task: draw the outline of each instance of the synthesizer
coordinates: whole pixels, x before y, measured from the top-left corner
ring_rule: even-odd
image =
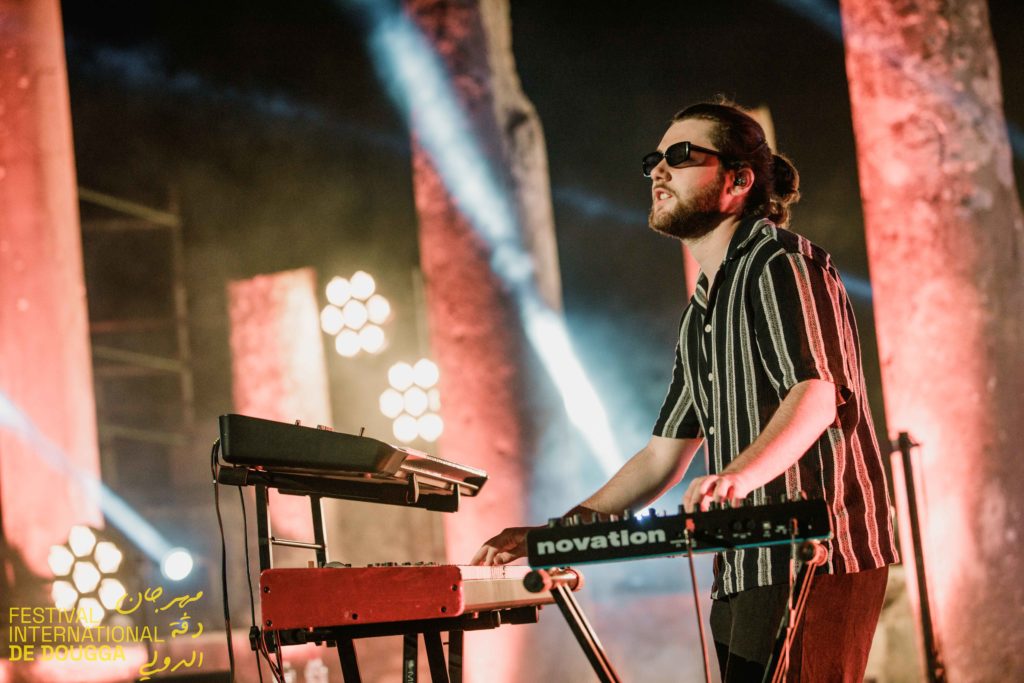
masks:
[[[533,593],[524,586],[524,579],[531,570],[525,566],[476,566],[387,563],[363,567],[287,568],[264,570],[260,578],[263,627],[267,630],[302,629],[456,617],[464,614],[550,604],[554,600],[549,592]],[[582,586],[582,576],[571,568],[560,571],[561,581],[574,591]]]
[[[830,518],[825,500],[798,500],[774,504],[715,509],[702,512],[662,515],[655,512],[642,517],[625,514],[624,519],[583,523],[560,519],[552,520],[547,527],[530,530],[527,535],[528,560],[531,567],[541,568],[684,554],[688,548],[697,553],[826,539],[832,535]]]
[[[386,483],[409,480],[414,476],[417,484],[428,491],[457,491],[464,496],[475,496],[487,480],[487,473],[479,469],[445,460],[410,448],[395,446],[369,437],[342,433],[323,426],[311,427],[234,414],[220,415],[220,441],[222,457],[228,465],[271,472],[313,475],[323,477],[348,478],[367,483]]]

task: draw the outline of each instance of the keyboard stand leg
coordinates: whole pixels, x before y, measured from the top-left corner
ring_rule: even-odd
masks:
[[[591,664],[601,683],[621,683],[596,634],[587,620],[578,603],[570,590],[564,586],[557,586],[551,589],[551,593],[568,624],[570,628]]]
[[[440,632],[434,631],[424,633],[424,639],[431,676],[432,683],[450,683],[441,639]]]
[[[341,638],[337,640],[337,646],[343,677],[344,683],[361,683],[361,679],[353,641],[349,638]]]
[[[418,674],[417,670],[418,662],[418,633],[407,633],[403,635],[403,658],[402,683],[416,683]]]
[[[463,656],[464,638],[464,632],[460,630],[449,631],[448,658],[448,662],[449,674],[451,683],[462,683]]]
[[[789,651],[803,616],[814,578],[815,569],[826,561],[827,553],[818,541],[808,541],[801,545],[801,552],[806,554],[795,579],[791,599],[791,603],[781,622],[772,655],[768,662],[762,682],[781,683],[786,676],[789,666]]]

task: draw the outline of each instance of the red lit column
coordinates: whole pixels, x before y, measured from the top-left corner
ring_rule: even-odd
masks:
[[[1024,586],[1024,552],[1021,545],[1024,423],[1024,363],[1020,362],[1024,332],[1024,225],[1016,192],[1002,106],[998,63],[988,23],[987,4],[980,0],[955,0],[943,3],[842,0],[842,8],[849,78],[888,423],[892,431],[907,431],[920,442],[927,515],[923,532],[932,607],[951,681],[1004,680],[1010,671],[1024,671]]]
[[[490,268],[490,252],[453,199],[427,153],[417,143],[414,147],[414,191],[420,223],[421,260],[425,281],[433,352],[440,367],[445,429],[442,442],[444,457],[486,469],[491,477],[479,498],[464,501],[461,512],[445,517],[448,560],[465,564],[482,542],[506,526],[525,524],[529,521],[528,484],[541,433],[565,418],[529,348],[512,294]],[[434,2],[407,0],[407,9],[447,66],[459,102],[470,117],[473,139],[465,142],[479,145],[515,206],[520,234],[531,253],[539,292],[550,306],[560,310],[561,298],[543,134],[532,106],[521,92],[512,56],[507,2]],[[502,681],[525,680],[518,672],[524,655],[525,631],[502,628],[500,632],[468,634],[466,667],[473,680]],[[412,111],[414,123],[420,113]]]
[[[4,0],[0,2],[0,326],[0,405],[9,402],[13,410],[0,409],[0,500],[5,538],[38,575],[49,575],[46,561],[49,545],[65,541],[71,524],[79,523],[101,524],[97,502],[89,499],[76,476],[47,464],[41,453],[45,451],[83,475],[99,478],[98,446],[68,90],[59,3],[55,0],[24,2]]]
[[[327,383],[326,363],[321,337],[314,270],[307,268],[266,275],[232,282],[228,286],[230,319],[234,408],[239,414],[284,422],[300,421],[307,426],[330,425],[332,421]],[[271,490],[270,515],[275,535],[296,540],[312,540],[312,526],[309,499],[303,496],[283,496]],[[277,550],[295,560],[310,559],[309,554]]]

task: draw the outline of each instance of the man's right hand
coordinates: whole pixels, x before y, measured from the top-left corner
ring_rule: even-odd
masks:
[[[500,565],[507,564],[526,555],[526,532],[541,527],[511,527],[504,530],[484,543],[473,557],[470,564],[475,565]]]

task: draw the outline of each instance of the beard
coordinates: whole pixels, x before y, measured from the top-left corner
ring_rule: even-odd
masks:
[[[724,177],[720,172],[715,181],[685,203],[678,200],[673,210],[656,213],[653,205],[649,214],[649,227],[656,232],[683,240],[691,240],[698,239],[706,235],[719,225],[726,215],[718,210],[719,200],[724,184]]]

